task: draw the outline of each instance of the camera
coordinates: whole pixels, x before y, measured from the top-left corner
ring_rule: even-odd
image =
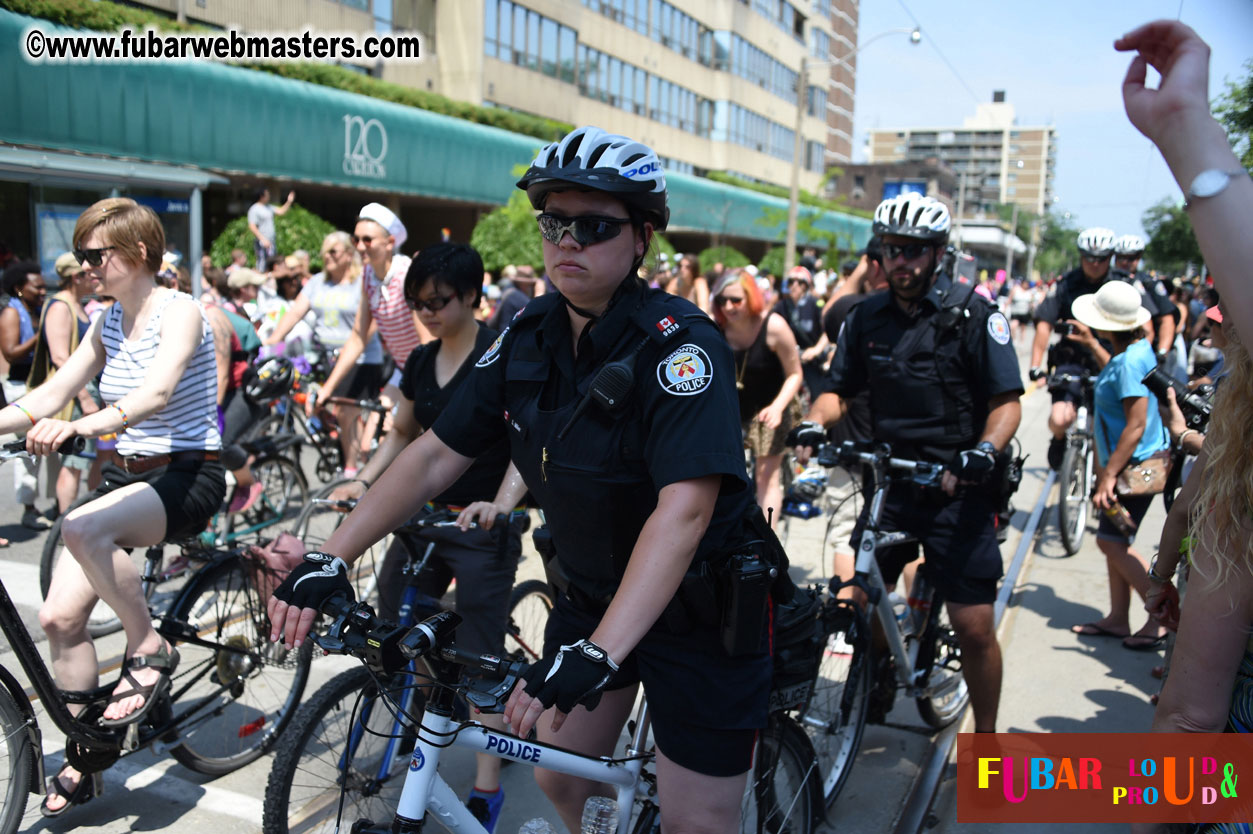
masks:
[[[1073,324],[1069,322],[1058,322],[1054,328],[1054,332],[1058,335],[1063,337],[1073,335],[1075,332],[1075,328]]]
[[[1162,402],[1166,402],[1166,392],[1169,387],[1174,389],[1177,402],[1189,428],[1204,432],[1211,414],[1210,396],[1213,390],[1212,386],[1204,385],[1199,387],[1194,391],[1171,376],[1159,367],[1152,370],[1143,378],[1142,383]]]

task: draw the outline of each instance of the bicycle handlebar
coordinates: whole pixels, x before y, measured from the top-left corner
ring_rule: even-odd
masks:
[[[67,440],[56,451],[61,454],[77,454],[82,452],[86,445],[86,438],[78,435]],[[27,451],[25,438],[4,443],[0,448],[6,457],[10,457],[31,454]]]
[[[823,444],[819,449],[817,457],[819,464],[829,468],[837,465],[864,464],[870,466],[877,471],[881,469],[886,473],[897,473],[910,476],[915,483],[924,486],[938,485],[945,468],[943,464],[892,457],[890,445],[883,443],[845,441],[839,444]]]
[[[342,396],[332,396],[327,398],[324,404],[331,405],[340,405],[359,408],[368,411],[381,414],[386,413],[392,409],[375,400],[358,399]]]

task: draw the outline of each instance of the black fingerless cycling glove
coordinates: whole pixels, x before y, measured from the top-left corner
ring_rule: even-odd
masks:
[[[800,423],[791,429],[785,439],[785,445],[792,447],[805,447],[816,448],[826,441],[827,437],[826,433],[822,426],[815,422],[806,420]]]
[[[576,705],[583,704],[590,712],[599,704],[602,691],[618,668],[605,651],[587,639],[568,645],[562,645],[555,656],[543,659],[530,667],[523,677],[526,682],[525,692],[538,700],[547,708],[554,706],[563,713],[570,713]]]
[[[326,553],[314,551],[305,554],[303,563],[295,568],[273,593],[274,597],[294,607],[321,610],[321,606],[333,596],[338,595],[349,601],[355,600],[355,593],[347,578],[348,567],[341,558]]]
[[[959,455],[952,472],[959,480],[979,484],[984,483],[994,471],[996,464],[996,450],[994,445],[987,441],[981,441],[974,449],[962,451]]]

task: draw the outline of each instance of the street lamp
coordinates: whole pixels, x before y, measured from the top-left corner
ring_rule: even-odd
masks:
[[[797,101],[794,136],[794,147],[791,174],[786,233],[784,275],[788,273],[795,262],[801,159],[803,147],[802,125],[806,106],[808,70],[815,66],[830,66],[844,64],[873,42],[890,35],[907,33],[911,44],[919,44],[922,38],[920,27],[906,28],[891,29],[880,33],[864,41],[855,49],[838,60],[810,62],[808,55],[803,55],[797,84]]]

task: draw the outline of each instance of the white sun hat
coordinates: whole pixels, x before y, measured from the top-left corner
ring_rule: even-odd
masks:
[[[1151,312],[1142,306],[1140,293],[1135,287],[1122,281],[1107,281],[1094,293],[1081,296],[1072,302],[1072,314],[1074,318],[1091,329],[1110,332],[1130,331],[1145,325],[1151,318]]]

